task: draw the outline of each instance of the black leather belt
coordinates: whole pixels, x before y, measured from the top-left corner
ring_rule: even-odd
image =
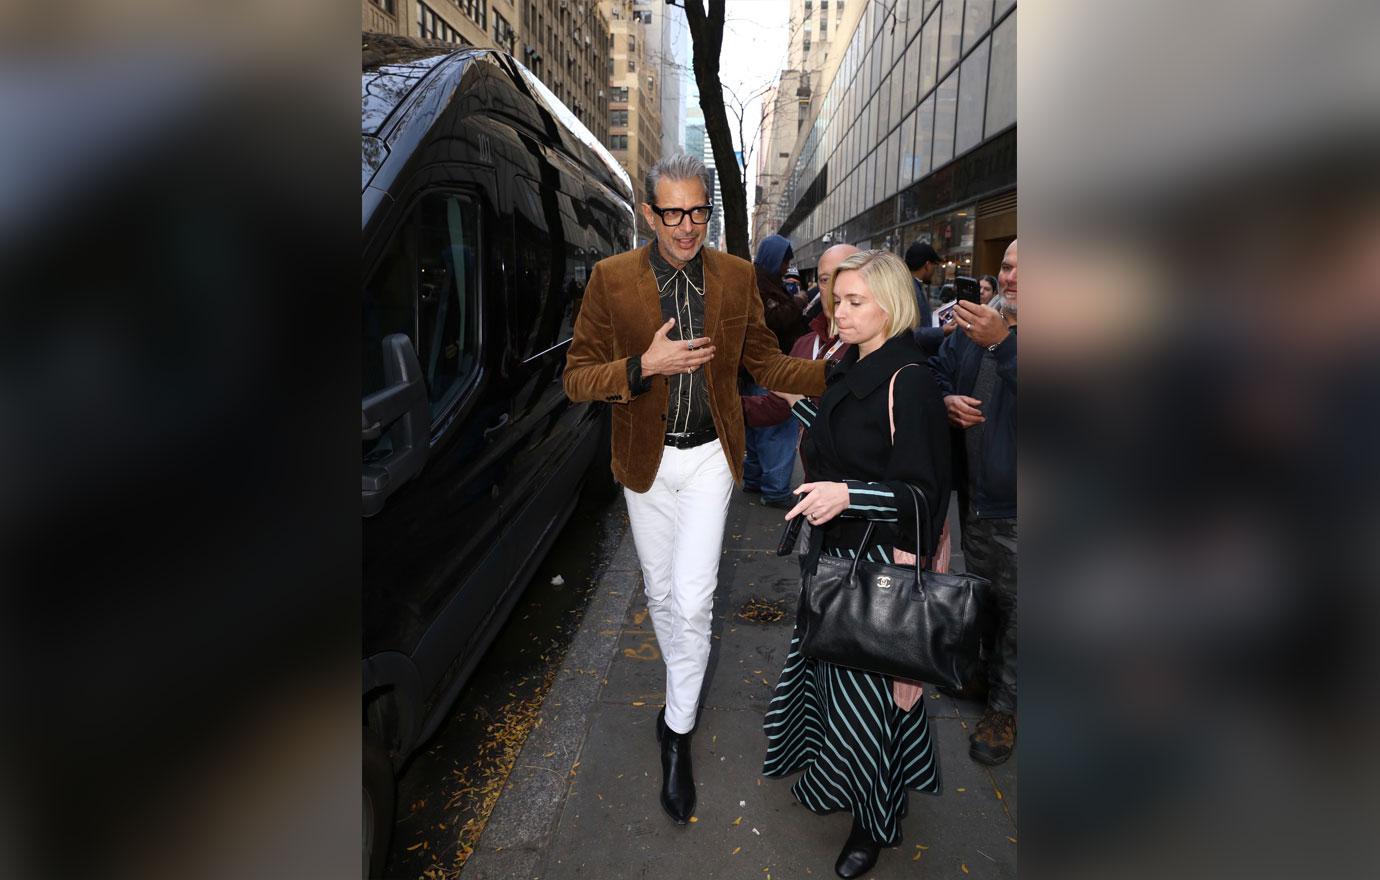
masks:
[[[696,447],[717,439],[717,433],[712,425],[694,432],[683,434],[665,434],[664,445],[679,449],[687,449]]]

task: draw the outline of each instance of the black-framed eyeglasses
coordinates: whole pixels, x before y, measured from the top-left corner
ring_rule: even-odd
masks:
[[[704,225],[708,223],[712,213],[713,205],[705,205],[693,207],[689,209],[671,208],[661,208],[653,204],[649,206],[653,212],[657,214],[664,225],[670,227],[680,226],[685,216],[689,214],[692,223],[696,225]]]

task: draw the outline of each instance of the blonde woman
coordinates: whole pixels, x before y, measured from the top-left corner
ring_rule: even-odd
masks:
[[[918,317],[910,275],[901,259],[883,250],[854,254],[840,263],[831,281],[832,331],[852,348],[827,378],[827,389],[817,407],[795,395],[788,396],[794,414],[808,427],[801,454],[810,467],[787,519],[802,515],[823,538],[823,553],[846,557],[857,553],[868,519],[876,523],[871,545],[860,549],[867,559],[893,563],[899,554],[926,552],[914,546],[914,508],[904,484],[917,485],[928,499],[930,533],[921,537],[927,548],[934,547],[945,517],[950,489],[949,429],[943,400],[912,331]],[[762,772],[772,778],[804,771],[791,790],[798,801],[816,813],[850,811],[854,824],[834,867],[841,878],[860,877],[875,865],[881,848],[899,844],[909,789],[935,794],[942,790],[937,756],[922,698],[884,676],[810,659],[800,654],[798,626],[763,725],[769,742]],[[894,407],[888,406],[894,379]]]

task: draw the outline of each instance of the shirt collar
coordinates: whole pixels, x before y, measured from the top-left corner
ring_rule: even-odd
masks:
[[[702,249],[681,269],[673,267],[660,255],[658,242],[654,240],[651,245],[649,253],[650,260],[656,279],[658,288],[664,290],[667,284],[678,274],[684,274],[695,291],[703,297],[704,293]]]

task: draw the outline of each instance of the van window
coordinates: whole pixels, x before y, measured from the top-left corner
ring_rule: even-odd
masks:
[[[404,332],[412,339],[428,390],[433,422],[455,402],[478,368],[479,216],[476,204],[454,193],[429,193],[421,199],[391,239],[377,270],[364,287],[363,394],[383,388],[382,339],[391,333]]]

